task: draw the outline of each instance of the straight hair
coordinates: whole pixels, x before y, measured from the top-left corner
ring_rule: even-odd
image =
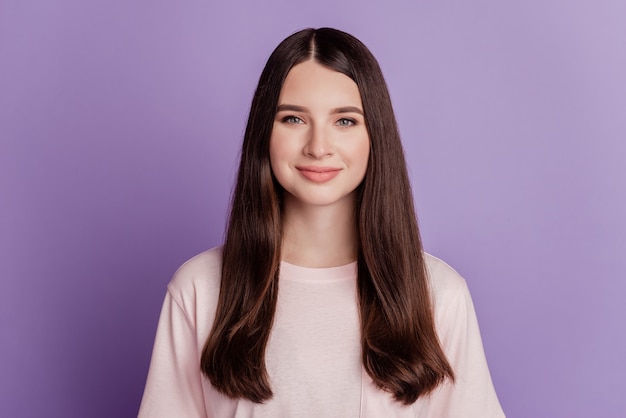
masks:
[[[265,361],[265,351],[273,324],[278,293],[282,232],[282,190],[272,173],[269,156],[269,144],[280,93],[286,76],[295,65],[311,59],[354,80],[359,89],[371,148],[365,177],[357,189],[355,209],[358,235],[357,280],[363,366],[377,386],[393,395],[397,402],[411,404],[448,379],[454,380],[454,373],[445,356],[436,333],[427,274],[404,154],[389,94],[381,69],[371,52],[355,37],[335,28],[304,29],[284,39],[271,54],[262,73],[253,98],[242,147],[240,164],[224,243],[220,290],[214,322],[201,356],[201,370],[217,390],[231,398],[244,398],[257,403],[269,400],[273,395]]]

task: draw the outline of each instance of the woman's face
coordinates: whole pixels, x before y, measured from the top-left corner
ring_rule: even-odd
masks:
[[[290,196],[307,205],[325,206],[345,202],[351,203],[355,190],[363,179],[367,169],[370,147],[359,90],[355,82],[345,75],[330,69],[312,60],[308,60],[293,67],[288,74],[282,88],[270,140],[270,162],[275,177]]]

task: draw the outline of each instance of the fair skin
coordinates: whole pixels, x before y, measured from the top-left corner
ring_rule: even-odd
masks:
[[[285,191],[283,226],[282,259],[287,262],[306,267],[331,267],[346,264],[356,259],[357,247],[356,222],[354,218],[355,190],[362,181],[366,172],[370,149],[370,143],[365,122],[360,94],[356,83],[345,75],[330,69],[312,60],[308,60],[293,67],[287,76],[281,91],[270,142],[270,160],[274,175]]]

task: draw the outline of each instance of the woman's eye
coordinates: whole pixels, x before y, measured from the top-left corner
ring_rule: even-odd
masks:
[[[283,118],[282,121],[289,124],[299,124],[303,123],[303,120],[300,118],[296,116],[287,116]]]
[[[355,121],[350,119],[344,118],[340,119],[339,119],[336,124],[339,126],[345,127],[354,125],[355,123]]]

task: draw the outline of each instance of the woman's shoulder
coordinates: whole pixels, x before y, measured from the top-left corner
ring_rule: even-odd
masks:
[[[220,283],[222,259],[222,247],[220,246],[203,252],[193,257],[181,265],[176,271],[168,285],[168,290],[174,296],[183,296],[191,292],[195,293],[199,289],[215,288],[219,289]]]
[[[433,301],[435,308],[445,302],[468,293],[467,284],[464,278],[452,267],[442,260],[425,252],[424,256],[427,272],[433,297]]]

